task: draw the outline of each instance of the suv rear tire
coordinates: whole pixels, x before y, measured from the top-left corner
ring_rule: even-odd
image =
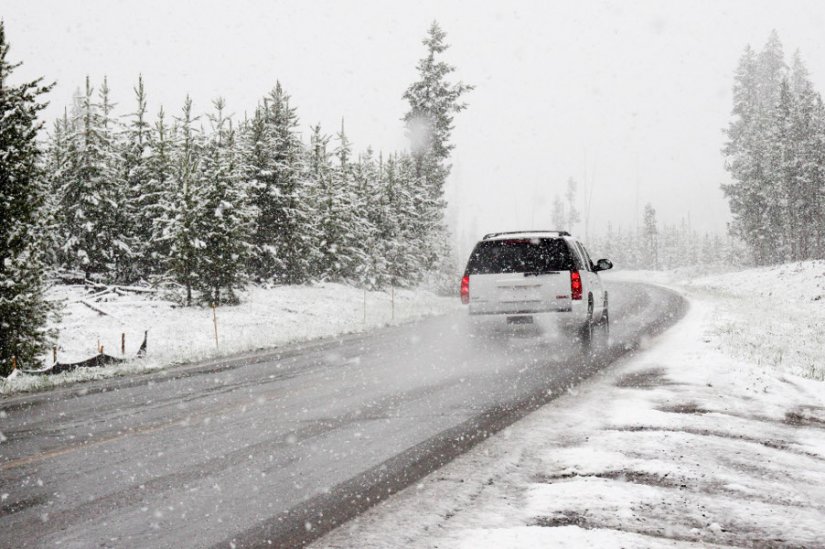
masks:
[[[592,297],[588,301],[588,309],[586,321],[579,330],[579,337],[581,349],[586,355],[591,353],[593,344],[594,333],[593,312],[593,306]]]
[[[601,317],[598,324],[598,333],[596,337],[598,338],[598,345],[597,349],[598,353],[606,352],[609,348],[610,344],[610,324],[607,298],[605,298],[604,306]]]

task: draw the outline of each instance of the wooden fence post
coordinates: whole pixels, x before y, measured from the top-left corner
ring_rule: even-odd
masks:
[[[214,333],[216,345],[216,349],[219,349],[218,328],[216,313],[216,305],[213,301],[212,305],[213,319],[214,329]]]

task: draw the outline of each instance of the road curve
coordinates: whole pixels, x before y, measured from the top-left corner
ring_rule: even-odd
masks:
[[[570,343],[533,325],[511,331],[471,329],[463,312],[397,327],[145,375],[83,384],[46,393],[0,399],[0,451],[0,547],[123,547],[296,546],[305,544],[432,471],[495,432],[517,420],[678,320],[687,308],[684,300],[672,291],[640,284],[610,283],[611,345],[593,360],[584,362]]]

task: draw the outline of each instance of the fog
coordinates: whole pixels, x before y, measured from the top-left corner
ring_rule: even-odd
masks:
[[[42,76],[58,82],[44,116],[50,120],[60,115],[87,73],[97,84],[106,74],[120,113],[131,112],[136,75],[143,73],[153,112],[161,105],[176,114],[188,92],[194,99],[196,112],[206,112],[213,98],[223,96],[236,117],[243,117],[279,79],[293,98],[307,136],[309,125],[318,122],[332,135],[344,118],[348,134],[358,149],[396,150],[407,146],[401,117],[406,109],[401,93],[415,77],[415,63],[424,54],[421,41],[430,22],[436,18],[448,34],[447,60],[457,67],[456,76],[477,87],[467,98],[468,109],[456,117],[452,175],[448,185],[449,219],[461,249],[485,231],[551,227],[550,213],[554,194],[563,194],[569,177],[578,179],[581,203],[584,185],[593,185],[589,233],[602,232],[610,221],[615,226],[634,227],[646,201],[656,206],[660,222],[673,223],[688,220],[697,230],[723,232],[730,213],[718,186],[727,179],[720,151],[730,114],[733,70],[746,43],[759,49],[775,27],[788,53],[799,47],[818,89],[825,74],[825,43],[821,42],[825,6],[817,2],[592,2],[582,3],[520,2],[516,5],[470,2],[173,2],[86,2],[82,3],[6,0],[2,9],[13,60],[25,61],[16,78]],[[583,223],[571,229],[584,236]]]

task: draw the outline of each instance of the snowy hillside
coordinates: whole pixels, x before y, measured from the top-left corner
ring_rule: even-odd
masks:
[[[712,332],[719,336],[720,346],[728,353],[758,365],[766,365],[774,369],[821,380],[825,378],[825,261],[808,261],[700,278],[692,281],[688,287],[705,295],[713,296],[721,301]]]
[[[706,269],[693,268],[662,272],[642,271],[621,271],[607,274],[607,278],[614,280],[638,280],[683,289],[697,296],[710,299],[715,303],[712,326],[708,327],[709,333],[718,336],[718,345],[730,355],[760,365],[768,366],[773,369],[820,380],[825,379],[825,359],[822,352],[825,347],[825,260],[799,262],[732,272],[715,272],[709,275]]]
[[[216,346],[212,309],[200,307],[181,307],[160,298],[110,294],[98,300],[81,286],[60,286],[52,290],[49,298],[65,300],[66,305],[58,329],[58,362],[74,362],[94,356],[101,345],[107,354],[121,356],[121,339],[125,333],[127,358],[134,358],[147,330],[148,354],[144,360],[134,359],[123,365],[79,370],[55,376],[18,376],[0,383],[0,393],[28,390],[73,381],[118,375],[163,367],[173,363],[194,361],[217,356],[277,346],[287,343],[350,333],[445,312],[459,306],[457,299],[440,297],[426,291],[396,290],[394,314],[390,292],[366,292],[343,284],[325,283],[312,285],[249,289],[242,295],[242,305],[221,307],[216,310],[218,341]]]
[[[317,547],[382,547],[403,541],[407,547],[511,548],[541,546],[622,547],[789,546],[820,546],[825,536],[825,386],[821,380],[825,368],[822,337],[825,304],[821,298],[825,281],[825,262],[808,262],[686,280],[683,273],[616,273],[613,278],[649,281],[654,277],[684,293],[691,305],[686,318],[635,356],[624,360],[487,441],[404,492],[318,541]]]

